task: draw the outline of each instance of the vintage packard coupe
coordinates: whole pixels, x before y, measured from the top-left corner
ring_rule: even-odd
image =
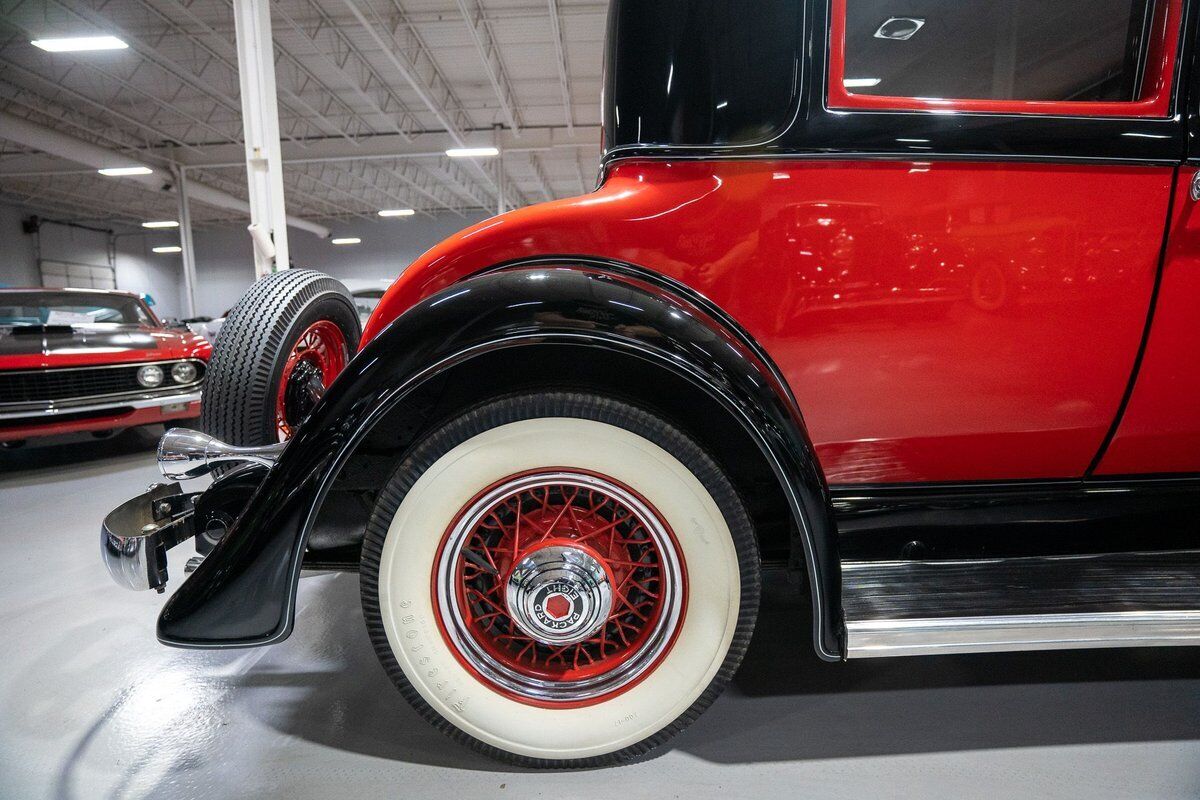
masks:
[[[163,590],[167,548],[195,536],[205,557],[165,604],[157,625],[162,643],[196,649],[277,643],[293,631],[299,573],[308,566],[358,570],[366,627],[384,667],[407,701],[452,738],[521,765],[577,768],[640,758],[695,720],[732,677],[754,631],[764,564],[791,569],[810,603],[794,624],[823,660],[1008,650],[1200,644],[1200,122],[1192,0],[1058,0],[1043,2],[916,0],[613,0],[606,53],[603,164],[595,192],[505,213],[448,238],[402,272],[362,330],[345,288],[315,271],[283,270],[258,282],[230,314],[212,360],[200,432],[172,431],[160,444],[160,467],[172,481],[217,472],[212,488],[191,494],[168,482],[114,510],[102,528],[102,555],[120,584]]]

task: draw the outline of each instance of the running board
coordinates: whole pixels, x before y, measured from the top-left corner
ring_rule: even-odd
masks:
[[[941,561],[842,562],[847,658],[1052,649],[1186,645],[1200,644],[1200,551],[1167,552]]]

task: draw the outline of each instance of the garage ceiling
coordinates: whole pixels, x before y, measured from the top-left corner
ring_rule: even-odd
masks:
[[[585,0],[280,0],[271,3],[286,198],[290,215],[316,220],[371,218],[382,208],[410,207],[422,212],[496,209],[501,191],[507,208],[590,190],[598,167],[601,58],[607,3]],[[245,172],[232,3],[223,0],[0,0],[0,110],[129,156],[169,176],[172,162],[188,166],[188,179],[245,198]],[[176,216],[175,197],[128,180],[98,176],[94,170],[0,138],[0,199],[66,217],[129,223]],[[103,34],[117,36],[130,45],[124,50],[50,54],[30,45],[32,39]],[[501,146],[500,159],[451,160],[442,152],[460,141]],[[193,221],[199,225],[245,220],[237,213],[193,202]]]

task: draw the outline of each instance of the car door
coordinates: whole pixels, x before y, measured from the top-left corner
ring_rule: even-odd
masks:
[[[1134,384],[1111,441],[1093,473],[1099,476],[1200,473],[1200,208],[1200,173],[1195,152],[1179,176],[1164,262],[1148,333]]]
[[[789,355],[782,365],[800,401],[828,478],[834,484],[1075,478],[1085,475],[1104,447],[1134,372],[1153,298],[1176,173],[1184,154],[1184,126],[1174,93],[1184,9],[1182,0],[1065,0],[1053,3],[833,0],[825,6],[828,55],[814,84],[824,92],[798,127],[797,140],[846,160],[795,166],[791,184],[824,212],[793,224],[792,238],[820,240],[807,231],[846,231],[827,254],[807,244],[796,252],[826,271],[803,276],[824,293],[785,326],[771,348]],[[1196,418],[1179,398],[1174,417],[1197,436]],[[1168,344],[1146,362],[1182,357],[1184,350]],[[797,257],[788,269],[798,274],[809,266]],[[1156,436],[1169,437],[1159,412]]]

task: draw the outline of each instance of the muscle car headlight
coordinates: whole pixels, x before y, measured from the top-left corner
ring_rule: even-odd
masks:
[[[197,371],[195,365],[189,362],[180,362],[173,365],[171,369],[171,376],[174,382],[181,384],[190,383],[196,379]]]
[[[148,388],[154,388],[159,386],[163,383],[164,375],[163,371],[158,365],[147,365],[142,367],[137,371],[136,376],[138,383],[142,386]]]

